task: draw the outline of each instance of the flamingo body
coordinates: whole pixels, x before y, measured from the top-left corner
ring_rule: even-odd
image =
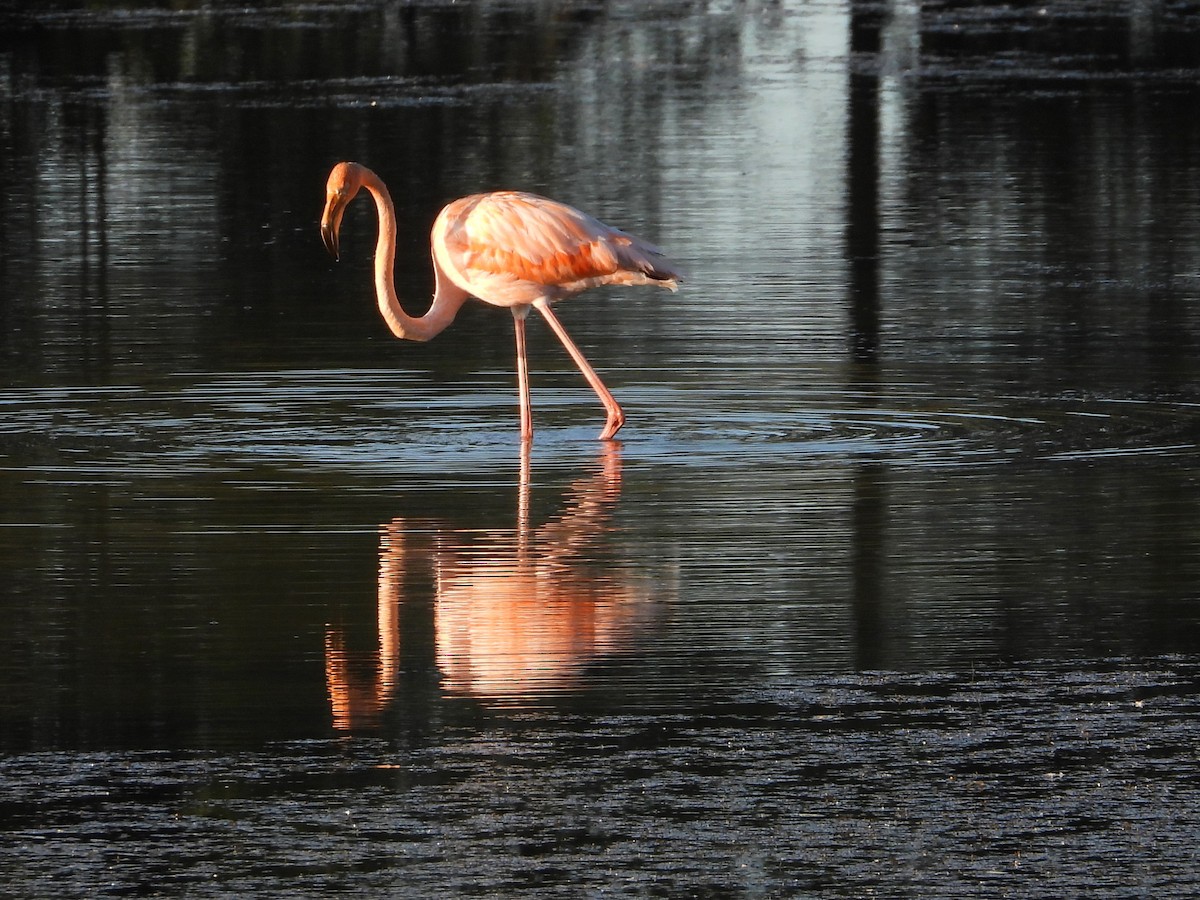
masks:
[[[430,239],[436,260],[456,283],[481,300],[499,306],[531,305],[539,299],[555,301],[601,284],[647,284],[656,282],[674,289],[678,275],[654,261],[662,254],[654,247],[565,204],[530,193],[501,191],[464,197],[445,206],[435,222]]]
[[[375,261],[375,284],[379,310],[395,337],[427,341],[449,325],[468,296],[511,310],[515,327],[522,440],[529,441],[533,434],[524,328],[530,308],[539,310],[604,404],[608,418],[600,439],[611,439],[624,422],[623,411],[550,309],[553,303],[592,287],[607,284],[639,285],[652,283],[675,291],[681,275],[654,245],[605,224],[571,206],[533,194],[513,191],[474,194],[451,202],[438,214],[430,234],[436,281],[433,301],[425,316],[410,318],[401,307],[394,286],[394,262],[397,231],[394,206],[385,184],[373,171],[356,163],[340,162],[329,175],[321,231],[327,248],[336,258],[343,210],[363,188],[375,199],[379,222]]]

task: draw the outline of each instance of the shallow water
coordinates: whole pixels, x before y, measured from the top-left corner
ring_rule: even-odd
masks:
[[[1200,182],[1195,111],[1200,18],[1189,6],[1074,4],[1027,10],[948,5],[508,3],[57,10],[5,20],[0,49],[0,373],[0,821],[14,896],[395,894],[976,896],[1194,894],[1198,606]],[[597,442],[603,411],[546,329],[530,325],[536,442],[519,452],[509,314],[475,305],[428,345],[392,341],[370,302],[371,209],[351,207],[338,265],[326,258],[317,231],[324,176],[340,157],[372,164],[391,185],[401,215],[398,286],[416,312],[431,284],[424,234],[440,202],[499,185],[555,195],[662,245],[689,274],[679,293],[609,288],[563,302],[560,316],[629,414],[618,444]]]
[[[782,688],[736,694],[699,710],[612,708],[509,710],[486,719],[455,708],[394,724],[386,738],[276,743],[258,752],[37,753],[5,760],[6,815],[16,833],[22,881],[34,893],[59,893],[85,883],[89,892],[222,896],[283,891],[302,898],[336,891],[372,896],[442,890],[452,894],[561,896],[610,892],[661,896],[795,895],[984,897],[1039,894],[1048,885],[1080,886],[1090,895],[1187,894],[1195,887],[1194,842],[1196,668],[1177,660],[1156,664],[1042,665],[969,674],[819,676]]]

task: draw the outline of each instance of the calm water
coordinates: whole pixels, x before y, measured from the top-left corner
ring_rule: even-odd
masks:
[[[1200,197],[1200,7],[1152,2],[987,6],[946,4],[512,2],[129,6],[0,14],[0,855],[12,896],[511,896],[879,896],[1194,895],[1200,799]],[[606,288],[564,302],[559,314],[629,414],[619,444],[597,442],[603,411],[546,328],[530,327],[536,443],[520,454],[509,313],[474,304],[429,345],[393,341],[371,300],[372,209],[352,206],[336,265],[316,230],[329,165],[344,157],[370,164],[390,183],[402,222],[397,286],[415,314],[431,293],[427,230],[442,202],[475,190],[512,186],[553,195],[661,244],[690,275],[679,293]]]

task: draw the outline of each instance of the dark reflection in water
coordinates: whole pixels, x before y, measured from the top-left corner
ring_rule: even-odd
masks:
[[[1042,896],[1047,888],[1090,896],[1189,896],[1195,889],[1197,668],[1179,660],[990,670],[987,674],[819,677],[780,691],[748,693],[684,714],[520,711],[487,722],[434,723],[422,740],[305,741],[235,755],[155,752],[44,754],[0,759],[0,788],[10,841],[5,860],[30,895],[84,896],[171,892],[205,896],[419,896],[430,893],[551,897],[613,891],[635,895],[698,896]]]
[[[15,896],[181,893],[196,896],[566,894],[925,896],[1194,895],[1200,480],[1200,16],[1192,3],[715,2],[419,2],[61,5],[0,12],[0,812],[0,865]],[[562,319],[630,412],[620,451],[594,443],[590,394],[548,334],[530,330],[539,444],[520,476],[508,314],[470,305],[437,341],[402,345],[385,334],[369,296],[369,209],[348,230],[347,262],[335,272],[316,238],[325,174],[343,157],[371,164],[392,186],[403,223],[397,260],[401,296],[429,289],[428,223],[447,199],[487,188],[516,187],[558,197],[670,248],[693,277],[677,296],[603,290],[560,306]]]

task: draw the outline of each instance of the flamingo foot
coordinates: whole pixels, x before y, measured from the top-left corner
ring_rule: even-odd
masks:
[[[610,414],[605,427],[599,436],[599,440],[612,440],[623,425],[625,421],[624,412],[619,409]]]

